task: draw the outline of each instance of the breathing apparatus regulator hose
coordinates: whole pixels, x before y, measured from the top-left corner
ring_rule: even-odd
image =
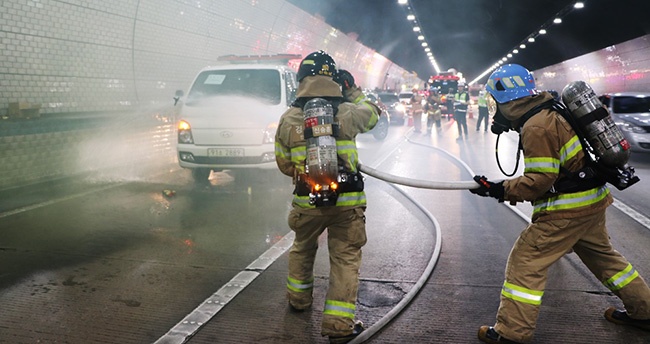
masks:
[[[495,147],[495,152],[496,162],[500,170],[504,175],[508,177],[512,177],[516,172],[518,169],[519,164],[520,160],[521,148],[521,141],[519,141],[518,146],[515,165],[513,170],[512,173],[506,173],[502,167],[500,162],[498,149],[499,145],[499,141],[501,136],[501,134],[497,134],[497,137]]]

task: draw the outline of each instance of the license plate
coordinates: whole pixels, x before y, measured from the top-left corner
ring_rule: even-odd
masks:
[[[244,149],[240,148],[209,148],[206,154],[210,157],[243,157],[244,155]]]

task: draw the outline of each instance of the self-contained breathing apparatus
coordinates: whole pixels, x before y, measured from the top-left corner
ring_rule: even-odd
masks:
[[[606,108],[602,104],[591,87],[583,81],[576,81],[568,84],[562,92],[562,102],[553,99],[537,106],[526,113],[517,122],[517,129],[512,127],[512,123],[501,114],[496,103],[492,97],[488,97],[488,108],[493,117],[491,131],[495,134],[499,135],[512,129],[518,132],[528,119],[544,109],[552,109],[560,114],[571,126],[577,134],[588,161],[587,165],[576,172],[572,172],[561,166],[560,171],[564,176],[558,179],[550,192],[555,193],[567,193],[583,191],[609,183],[613,185],[619,190],[623,190],[636,183],[640,180],[635,174],[634,167],[627,165],[630,154],[630,146],[614,122]],[[512,174],[508,175],[501,168],[498,158],[498,136],[497,139],[497,163],[502,172],[508,176],[512,176],[517,169],[522,148],[520,141],[517,153],[517,164]]]
[[[336,205],[339,193],[363,190],[363,178],[361,174],[344,171],[344,163],[339,164],[336,140],[339,134],[339,126],[334,120],[335,110],[330,102],[322,98],[315,98],[306,102],[303,108],[304,118],[304,136],[306,144],[305,174],[297,176],[295,193],[301,196],[309,195],[309,203],[317,207]]]

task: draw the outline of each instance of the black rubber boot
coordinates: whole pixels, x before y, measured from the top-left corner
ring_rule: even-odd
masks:
[[[521,343],[510,340],[503,337],[496,332],[493,327],[489,326],[480,326],[478,334],[478,339],[485,343],[494,344],[521,344]]]
[[[351,341],[364,331],[363,323],[361,321],[357,321],[354,325],[352,333],[348,335],[339,337],[337,336],[329,336],[329,342],[332,344],[336,344],[347,343]]]
[[[650,332],[650,319],[641,320],[637,319],[630,318],[625,310],[618,310],[614,307],[611,307],[606,310],[604,315],[607,320],[616,324],[625,325],[636,327]]]

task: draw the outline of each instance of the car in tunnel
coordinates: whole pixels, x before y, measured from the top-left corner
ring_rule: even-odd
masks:
[[[619,93],[610,93],[601,95],[599,99],[609,111],[614,121],[621,130],[624,136],[630,144],[632,151],[639,152],[650,152],[650,92],[621,92]]]
[[[196,76],[186,95],[181,92],[177,93],[177,101],[183,96],[178,113],[177,140],[177,154],[179,165],[184,168],[191,169],[193,178],[198,182],[207,182],[212,171],[232,170],[236,173],[254,170],[275,170],[274,138],[279,119],[294,100],[297,87],[295,72],[286,65],[271,63],[234,63],[203,68]]]
[[[406,107],[400,100],[396,93],[386,92],[379,92],[377,95],[381,101],[386,107],[390,116],[390,124],[404,125],[406,118]]]

